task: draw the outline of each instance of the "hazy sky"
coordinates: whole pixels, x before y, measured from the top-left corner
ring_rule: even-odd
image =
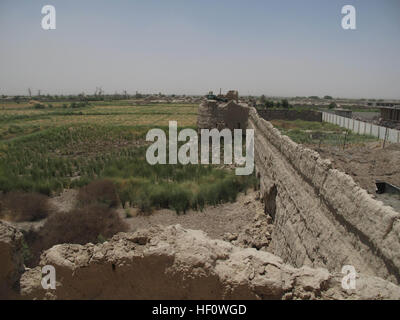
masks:
[[[35,94],[39,88],[44,93],[63,94],[84,92],[92,94],[99,85],[108,93],[127,91],[132,94],[137,90],[143,93],[157,92],[184,94],[205,94],[210,90],[238,89],[241,95],[258,94],[289,96],[330,95],[337,97],[400,98],[400,0],[236,0],[131,0],[119,1],[91,0],[0,0],[0,94],[27,94],[29,86]],[[357,11],[357,30],[343,30],[341,26],[341,7],[347,4],[354,5]],[[55,5],[57,29],[46,31],[41,28],[42,7],[48,4]]]

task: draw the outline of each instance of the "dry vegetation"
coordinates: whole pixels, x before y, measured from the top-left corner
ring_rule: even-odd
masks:
[[[102,242],[119,232],[127,231],[127,225],[120,217],[115,210],[106,207],[102,205],[92,205],[81,208],[77,208],[67,212],[57,212],[51,215],[46,221],[42,228],[37,232],[30,231],[25,237],[28,245],[28,254],[25,262],[32,266],[38,263],[40,255],[44,250],[48,249],[57,244],[70,243],[78,244],[95,243]]]
[[[44,195],[32,192],[28,193],[24,193],[19,191],[12,191],[1,196],[1,205],[0,218],[16,222],[29,221],[31,222],[40,220],[45,218],[53,211],[48,201],[48,197]]]
[[[87,206],[97,204],[102,204],[109,208],[114,208],[118,206],[119,202],[118,196],[115,189],[113,182],[109,180],[98,180],[92,182],[86,186],[82,187],[79,191],[78,196],[78,203],[82,206]]]

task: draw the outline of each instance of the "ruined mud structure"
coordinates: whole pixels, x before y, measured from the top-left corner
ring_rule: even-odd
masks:
[[[56,245],[42,254],[40,265],[35,268],[26,270],[22,273],[23,267],[20,259],[19,244],[21,234],[5,223],[0,222],[0,232],[6,231],[6,236],[0,238],[0,254],[2,259],[1,280],[8,284],[0,292],[0,298],[45,299],[231,299],[400,299],[400,287],[380,278],[364,275],[358,275],[356,289],[344,290],[341,286],[342,274],[328,271],[322,268],[315,269],[305,266],[298,268],[285,264],[282,259],[268,252],[236,247],[227,242],[208,238],[201,230],[186,230],[179,226],[157,227],[131,233],[120,233],[107,242],[100,244],[74,245],[70,244]],[[56,290],[44,290],[41,285],[42,272],[40,268],[45,265],[52,265],[56,268],[57,282]]]
[[[400,213],[375,200],[355,183],[351,177],[333,168],[330,160],[323,160],[318,153],[293,142],[260,116],[255,109],[236,102],[221,103],[206,101],[199,106],[198,128],[249,128],[255,130],[255,155],[256,173],[260,181],[260,192],[266,213],[272,217],[274,226],[269,252],[239,247],[225,241],[209,239],[204,232],[184,229],[179,225],[152,228],[131,233],[121,233],[102,244],[73,245],[69,244],[56,245],[42,254],[39,266],[32,269],[25,269],[22,262],[23,249],[21,233],[9,224],[0,222],[0,257],[1,261],[0,278],[0,298],[41,299],[400,299]],[[57,271],[57,290],[44,290],[41,285],[41,267],[45,265],[53,265]],[[357,272],[356,289],[342,289],[341,282],[343,275],[341,271],[344,265],[353,265]]]
[[[282,258],[285,262],[297,267],[306,265],[314,267],[324,267],[334,271],[340,271],[343,265],[353,265],[358,272],[381,277],[398,284],[400,280],[400,213],[374,199],[364,190],[357,185],[350,176],[333,168],[330,160],[323,160],[318,153],[293,142],[288,137],[284,136],[258,113],[255,108],[248,108],[248,118],[239,119],[239,113],[232,113],[231,123],[247,123],[247,128],[255,129],[255,158],[256,170],[261,186],[261,198],[265,206],[265,211],[274,218],[274,233],[272,237],[272,252]],[[216,122],[215,119],[228,118],[219,110],[223,108],[213,101],[206,101],[199,107],[199,128],[222,128],[221,122]],[[232,110],[240,110],[247,106],[230,101]]]
[[[230,100],[226,103],[219,103],[215,100],[207,100],[199,105],[197,126],[199,130],[204,129],[211,129],[216,128],[220,130],[224,128],[235,129],[245,129],[247,126],[247,122],[249,111],[250,110],[246,104],[240,104],[234,101],[235,100]]]

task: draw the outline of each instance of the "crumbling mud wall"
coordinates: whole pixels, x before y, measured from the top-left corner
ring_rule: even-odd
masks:
[[[323,160],[318,153],[295,143],[287,137],[283,135],[267,121],[259,117],[255,109],[251,108],[249,116],[249,128],[255,129],[255,160],[257,174],[260,178],[261,191],[266,210],[274,218],[274,231],[272,238],[271,250],[286,262],[298,267],[305,265],[316,267],[325,267],[332,271],[340,271],[343,265],[353,265],[358,272],[378,276],[399,283],[400,279],[400,214],[371,198],[366,191],[357,186],[350,176],[332,168],[330,160]]]
[[[200,129],[212,129],[217,127],[218,119],[218,112],[217,101],[211,100],[207,100],[202,102],[199,106],[198,110],[197,127]]]
[[[239,129],[245,129],[247,126],[247,122],[249,109],[246,104],[240,104],[232,100],[226,103],[222,103],[215,100],[206,100],[201,103],[199,107],[198,112],[197,126],[199,130],[204,129],[213,129],[215,128],[221,130],[225,128],[229,128],[230,130]]]
[[[309,267],[295,268],[284,264],[281,259],[267,252],[236,247],[227,242],[209,239],[203,231],[186,230],[177,224],[176,226],[160,227],[129,233],[122,233],[115,236],[108,242],[101,244],[73,245],[67,244],[55,246],[42,255],[41,265],[54,265],[56,272],[57,285],[55,290],[44,290],[40,284],[41,278],[40,267],[26,271],[20,279],[21,294],[24,299],[195,299],[400,299],[400,287],[380,278],[360,276],[357,281],[355,290],[344,290],[341,286],[342,274],[333,274],[324,269],[313,269]]]
[[[400,299],[400,287],[384,279],[358,274],[355,289],[342,289],[343,274],[330,272],[326,269],[305,267],[297,268],[283,263],[282,259],[268,252],[254,249],[237,247],[228,242],[209,239],[204,232],[184,229],[179,225],[164,227],[155,227],[131,233],[121,233],[116,235],[109,241],[99,244],[74,245],[68,244],[56,245],[42,254],[39,266],[28,270],[23,267],[22,260],[21,234],[14,228],[0,221],[0,231],[5,231],[0,238],[0,257],[1,261],[0,278],[4,289],[0,298],[5,299],[192,299]],[[45,264],[55,267],[56,289],[42,289],[42,268]]]
[[[226,128],[230,129],[232,131],[235,129],[244,129],[247,127],[247,123],[249,110],[248,106],[244,104],[239,104],[233,101],[228,102],[219,106],[221,116]]]

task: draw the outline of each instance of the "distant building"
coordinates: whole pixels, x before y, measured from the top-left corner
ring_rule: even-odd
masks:
[[[400,105],[392,105],[390,106],[379,106],[382,120],[387,121],[389,121],[400,122]]]
[[[378,102],[376,103],[376,107],[380,108],[381,107],[393,107],[397,105],[399,103],[397,102],[393,102],[385,101],[383,102]]]
[[[239,98],[238,91],[234,90],[230,90],[226,95],[226,97],[228,100],[229,101],[233,100],[234,101],[238,102]]]
[[[210,99],[214,95],[208,95],[208,99],[200,104],[198,111],[198,118],[197,125],[199,130],[204,129],[211,129],[216,128],[220,130],[227,128],[232,130],[237,129],[246,129],[249,112],[249,108],[248,105],[236,102],[235,99],[238,95],[237,91],[230,91],[226,96],[228,102],[215,99]],[[233,96],[228,94],[232,92]]]
[[[399,101],[372,101],[374,102],[369,102],[368,101],[367,106],[376,108],[387,107],[394,107],[399,105],[400,103]]]

